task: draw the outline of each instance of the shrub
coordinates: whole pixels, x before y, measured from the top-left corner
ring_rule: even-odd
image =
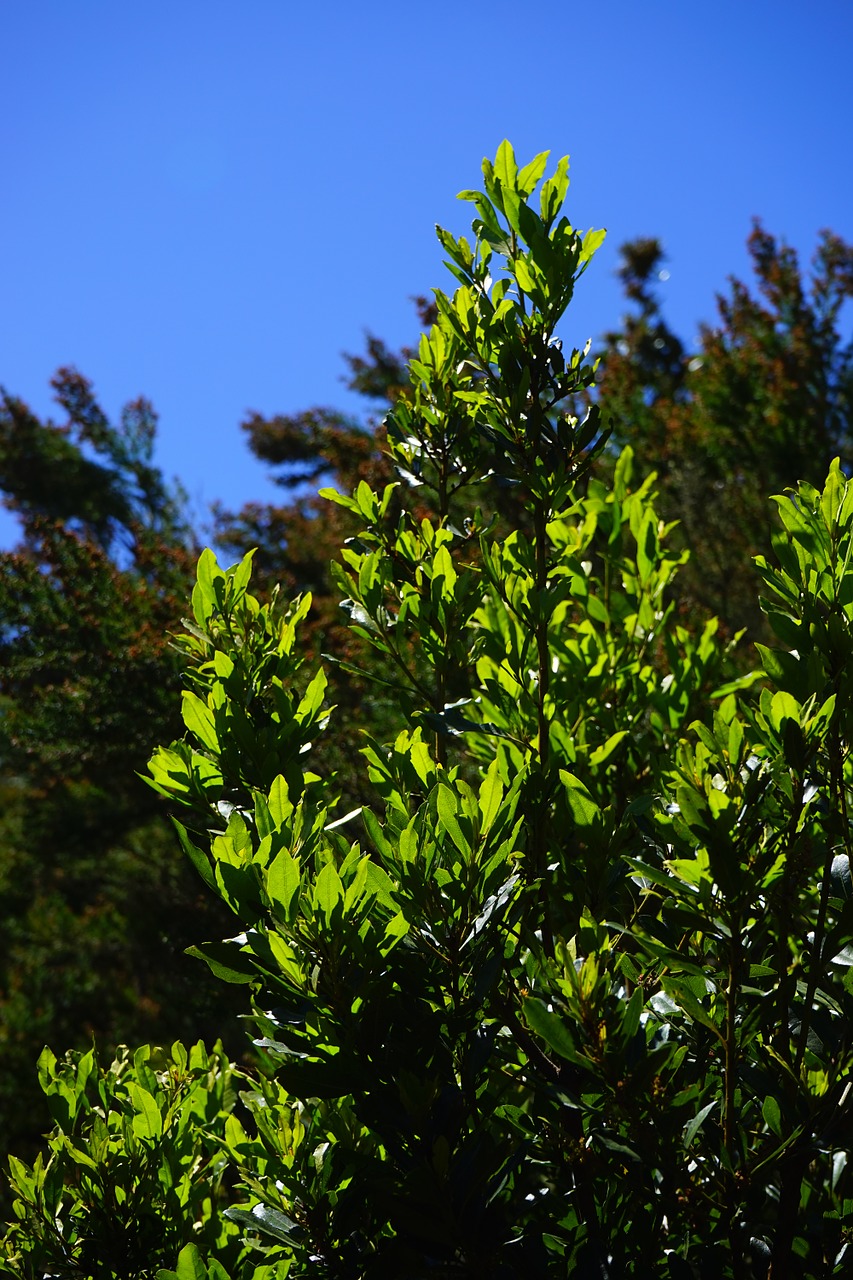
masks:
[[[851,872],[849,824],[853,493],[836,463],[822,492],[805,485],[779,499],[778,565],[759,563],[778,647],[759,650],[763,671],[726,682],[726,655],[712,619],[696,634],[678,624],[677,569],[649,480],[632,490],[630,451],[620,456],[608,488],[594,474],[607,439],[594,408],[583,422],[566,412],[594,378],[582,352],[562,348],[556,329],[602,233],[579,235],[562,215],[568,162],[544,180],[546,155],[519,170],[507,143],[484,169],[485,191],[462,193],[475,205],[474,244],[438,231],[459,289],[437,296],[439,318],[411,363],[412,385],[388,416],[388,446],[402,483],[329,496],[361,521],[336,570],[353,626],[378,655],[368,673],[399,701],[399,732],[392,742],[364,741],[365,805],[342,816],[333,779],[309,771],[313,739],[335,729],[322,667],[309,678],[300,669],[297,632],[310,600],[262,605],[249,592],[251,557],[224,571],[204,552],[186,636],[185,740],[154,753],[151,782],[178,805],[180,842],[205,881],[238,917],[237,935],[194,949],[218,978],[251,988],[256,1046],[267,1068],[220,1136],[240,1187],[224,1217],[244,1229],[248,1252],[235,1266],[310,1277],[724,1276],[846,1275],[850,1265]],[[524,526],[499,536],[476,503],[487,470],[524,497]],[[176,1275],[223,1277],[222,1260],[201,1235],[180,1254]],[[469,514],[450,520],[450,497]]]
[[[32,1167],[11,1156],[10,1180],[15,1199],[16,1221],[7,1228],[3,1250],[10,1272],[27,1276],[98,1277],[153,1276],[157,1266],[173,1261],[184,1244],[197,1243],[229,1262],[241,1254],[238,1229],[221,1216],[221,1185],[228,1168],[222,1138],[236,1099],[237,1075],[218,1046],[209,1054],[200,1043],[189,1051],[176,1043],[169,1053],[121,1049],[107,1070],[100,1066],[93,1051],[69,1053],[61,1062],[46,1048],[39,1059],[39,1080],[56,1126],[48,1141],[48,1161],[39,1155]]]

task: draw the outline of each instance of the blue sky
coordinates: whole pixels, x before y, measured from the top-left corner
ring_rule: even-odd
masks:
[[[233,506],[277,492],[244,444],[238,425],[248,410],[285,413],[316,404],[361,408],[341,385],[342,351],[359,351],[367,328],[398,345],[417,336],[409,296],[447,283],[433,223],[465,232],[472,215],[454,194],[478,183],[480,161],[508,136],[521,161],[544,149],[573,158],[568,213],[577,227],[607,226],[608,240],[584,280],[563,330],[573,346],[617,323],[622,305],[613,275],[618,245],[641,233],[662,237],[671,261],[663,293],[668,319],[689,343],[729,273],[746,274],[745,242],[754,214],[808,258],[822,226],[853,240],[853,76],[853,4],[848,0],[721,0],[713,5],[671,0],[599,0],[595,5],[455,1],[298,4],[283,0],[125,0],[10,0],[0,8],[4,71],[0,84],[0,140],[4,193],[0,208],[4,304],[0,310],[0,384],[44,415],[53,412],[48,381],[59,364],[73,364],[91,379],[108,414],[143,393],[161,414],[158,462],[185,484],[198,521],[215,498]]]

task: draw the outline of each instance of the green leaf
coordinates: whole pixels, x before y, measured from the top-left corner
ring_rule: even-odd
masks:
[[[408,921],[401,910],[386,924],[385,931],[385,938],[390,939],[392,943],[398,941],[408,933],[410,929],[410,925]]]
[[[281,829],[287,819],[293,811],[293,806],[290,800],[288,786],[283,776],[278,775],[274,780],[270,788],[267,801],[270,816],[277,829]]]
[[[730,761],[733,768],[737,767],[739,763],[742,751],[744,736],[743,723],[738,719],[733,719],[729,728],[728,743],[728,752]]]
[[[471,853],[471,847],[463,834],[457,818],[458,804],[456,795],[446,784],[440,783],[437,788],[436,801],[439,820],[457,848],[465,857],[469,857]]]
[[[545,151],[536,155],[534,159],[522,168],[518,175],[517,186],[519,191],[525,196],[530,196],[544,173],[550,151]]]
[[[704,977],[704,969],[698,964],[686,957],[674,947],[662,944],[648,934],[635,927],[631,931],[631,935],[644,951],[667,966],[675,972],[683,972],[697,976]]]
[[[71,1158],[74,1163],[84,1168],[98,1172],[98,1165],[94,1159],[86,1152],[75,1146],[66,1136],[63,1140],[63,1148]],[[141,1134],[137,1136],[147,1136],[149,1135]],[[134,1119],[134,1128],[136,1128],[136,1124]]]
[[[620,730],[610,735],[607,740],[592,752],[589,758],[589,762],[591,766],[597,766],[607,761],[626,738],[630,736],[628,730]]]
[[[781,1112],[778,1101],[772,1095],[768,1095],[764,1100],[762,1107],[762,1115],[765,1122],[772,1133],[778,1137],[782,1137],[781,1122]]]
[[[720,752],[720,745],[711,731],[705,724],[699,721],[694,721],[689,727],[697,736],[709,752],[713,759],[718,759]]]
[[[214,725],[213,715],[208,706],[196,695],[190,691],[184,691],[182,695],[182,716],[187,729],[197,737],[203,745],[213,752],[218,754],[219,744]]]
[[[447,546],[443,544],[436,552],[433,563],[433,580],[441,583],[441,598],[453,600],[458,576]]]
[[[360,511],[368,523],[372,523],[376,515],[377,497],[366,480],[361,480],[355,491],[354,497]]]
[[[639,580],[642,585],[648,583],[657,562],[658,554],[658,519],[653,509],[649,508],[643,519],[637,541],[637,564]]]
[[[840,469],[840,458],[835,458],[831,464],[821,499],[821,510],[828,529],[833,532],[847,492],[847,482]]]
[[[797,687],[802,682],[804,673],[802,661],[791,653],[777,648],[770,648],[756,641],[755,647],[761,660],[763,669],[767,676],[777,684]]]
[[[348,510],[357,511],[358,507],[357,503],[349,496],[341,493],[332,487],[323,487],[318,490],[318,496],[326,500],[341,506]]]
[[[627,856],[624,861],[640,876],[672,894],[676,893],[679,887],[671,875],[665,874],[662,870],[640,860]]]
[[[366,831],[376,850],[386,862],[394,862],[394,849],[389,841],[381,824],[372,810],[365,806],[362,811],[362,818]]]
[[[642,988],[636,987],[622,1013],[622,1022],[618,1030],[623,1044],[627,1046],[633,1038],[639,1027],[644,1004],[644,996]]]
[[[300,723],[313,722],[322,706],[327,685],[326,671],[321,667],[311,681],[299,703],[296,713],[296,718]]]
[[[253,557],[257,551],[253,548],[246,553],[240,562],[227,571],[233,599],[239,599],[245,592],[251,577]]]
[[[215,1257],[209,1260],[208,1269],[208,1276],[209,1280],[231,1280],[230,1276],[223,1265]],[[275,1280],[275,1267],[272,1263],[268,1268],[257,1268],[250,1280]],[[269,1276],[266,1277],[258,1272],[269,1271]]]
[[[779,690],[773,695],[770,706],[770,719],[773,726],[777,731],[781,730],[784,722],[789,719],[799,726],[801,719],[801,706],[794,697],[785,691]]]
[[[518,171],[512,146],[507,140],[503,140],[498,149],[494,167],[494,174],[504,188],[513,191],[517,188],[517,181]]]
[[[689,1147],[703,1123],[712,1110],[718,1105],[716,1099],[706,1105],[684,1126],[683,1135],[683,1144],[685,1148]]]
[[[713,1020],[710,1014],[696,997],[687,982],[670,977],[663,977],[661,983],[664,991],[690,1018],[709,1029],[724,1044],[724,1036]]]
[[[563,1058],[574,1061],[577,1057],[577,1051],[574,1040],[563,1018],[556,1013],[549,1010],[541,1000],[529,996],[523,1003],[524,1016],[531,1029],[544,1039],[549,1046]]]
[[[481,816],[481,832],[483,836],[487,835],[492,826],[499,811],[503,795],[503,784],[500,778],[498,761],[496,757],[491,763],[479,789],[479,805]]]
[[[613,479],[613,492],[618,503],[624,503],[627,496],[633,472],[634,451],[630,445],[626,445],[622,450],[616,462]]]
[[[258,977],[257,968],[247,956],[241,954],[239,947],[232,942],[212,943],[187,948],[185,954],[203,959],[215,976],[228,983],[241,984],[251,983]]]
[[[593,826],[600,817],[601,811],[592,798],[588,790],[579,779],[567,771],[561,769],[560,777],[567,789],[567,798],[570,811],[577,827],[581,829],[587,829]]]
[[[709,829],[709,820],[707,812],[707,806],[704,796],[697,790],[686,785],[681,785],[676,788],[676,800],[681,816],[692,834],[700,839],[708,835]]]
[[[546,224],[551,225],[559,212],[565,200],[569,183],[568,175],[569,163],[569,156],[563,156],[558,163],[555,173],[544,182],[540,194],[540,203],[541,215]]]
[[[766,601],[762,601],[762,609],[777,639],[779,639],[785,647],[785,652],[792,650],[801,651],[804,636],[804,632],[800,623],[788,614],[771,607]]]
[[[836,694],[831,694],[813,716],[809,725],[810,735],[822,738],[826,736],[836,710]]]
[[[8,1157],[9,1173],[9,1178],[15,1188],[23,1195],[28,1197],[33,1194],[35,1187],[35,1180],[24,1163],[10,1153]]]
[[[305,1232],[295,1221],[280,1211],[265,1205],[258,1204],[250,1211],[234,1208],[223,1211],[226,1217],[285,1243],[292,1243],[294,1235],[297,1239]]]
[[[57,1063],[56,1056],[49,1047],[45,1046],[40,1053],[37,1064],[39,1083],[43,1092],[48,1093],[52,1088],[56,1077]]]
[[[217,562],[215,555],[209,548],[205,548],[202,552],[197,565],[197,589],[194,593],[194,603],[201,606],[196,613],[197,619],[201,624],[208,618],[217,606],[218,602],[218,589],[224,581],[224,574]]]
[[[213,663],[216,676],[221,680],[226,680],[233,674],[235,667],[233,660],[227,654],[218,649],[213,656]]]
[[[326,921],[330,923],[337,904],[343,901],[344,895],[343,887],[337,869],[330,861],[323,867],[318,876],[314,889],[314,899]]]
[[[371,861],[368,867],[365,889],[367,893],[371,894],[382,906],[395,912],[399,909],[394,896],[395,885],[383,868]]]
[[[207,1272],[196,1244],[191,1243],[184,1246],[179,1253],[176,1272],[177,1280],[207,1280]]]
[[[606,232],[603,228],[598,230],[591,230],[583,237],[580,258],[580,263],[585,263],[589,261],[597,251],[603,243],[606,237]]]
[[[268,869],[266,879],[267,892],[274,909],[286,919],[290,916],[291,902],[301,887],[301,872],[299,860],[291,855],[288,850],[283,849],[275,857]]]
[[[216,883],[214,873],[208,855],[192,841],[186,828],[177,819],[172,818],[173,824],[177,831],[182,848],[209,889],[216,891]]]
[[[151,1093],[132,1080],[128,1086],[130,1097],[136,1113],[133,1117],[133,1128],[138,1137],[150,1139],[155,1139],[161,1137],[163,1130],[162,1116],[155,1100]]]
[[[513,264],[513,269],[515,273],[516,279],[521,289],[529,295],[535,292],[537,288],[537,282],[527,261],[524,257],[518,257]]]

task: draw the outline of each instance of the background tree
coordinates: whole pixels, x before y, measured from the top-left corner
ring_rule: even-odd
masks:
[[[311,589],[314,601],[314,628],[322,640],[328,633],[344,631],[328,567],[356,525],[343,510],[330,508],[316,493],[322,483],[335,479],[354,488],[363,480],[380,485],[392,478],[384,448],[384,415],[408,387],[407,360],[415,353],[409,347],[393,352],[382,339],[368,332],[364,354],[343,356],[350,370],[344,384],[367,400],[365,418],[344,415],[334,409],[315,407],[294,415],[248,415],[241,425],[251,452],[261,461],[275,468],[274,479],[286,496],[281,503],[250,503],[233,513],[220,504],[216,509],[215,541],[223,549],[241,557],[251,546],[256,548],[256,587],[268,590],[277,583],[294,594]],[[419,296],[413,299],[421,326],[428,327],[435,319],[435,304]]]
[[[41,1132],[47,1121],[31,1069],[45,1041],[84,1048],[94,1035],[107,1052],[121,1041],[197,1036],[220,1024],[223,1006],[199,986],[183,948],[207,933],[218,917],[178,855],[159,801],[138,777],[157,733],[174,731],[179,675],[168,635],[179,627],[196,546],[183,512],[180,492],[171,491],[151,461],[157,418],[145,400],[128,404],[117,427],[106,421],[85,378],[66,368],[52,382],[66,419],[61,425],[40,421],[22,402],[4,394],[0,403],[0,479],[5,505],[19,517],[22,540],[14,550],[0,554],[0,901],[0,1046],[5,1066],[0,1082],[0,1147]]]
[[[655,286],[665,256],[658,240],[640,239],[623,246],[620,276],[632,307],[620,330],[606,334],[596,396],[614,422],[614,441],[633,445],[640,468],[657,473],[662,514],[679,522],[678,543],[691,548],[691,561],[680,584],[685,607],[719,615],[731,632],[748,625],[754,637],[764,635],[751,556],[768,550],[774,525],[764,497],[804,480],[821,484],[832,458],[839,455],[846,467],[853,459],[853,342],[841,336],[843,306],[853,295],[853,247],[826,230],[821,234],[808,279],[804,277],[796,253],[756,224],[748,241],[756,287],[731,277],[727,294],[717,297],[718,323],[701,325],[698,350],[692,352],[666,325]]]

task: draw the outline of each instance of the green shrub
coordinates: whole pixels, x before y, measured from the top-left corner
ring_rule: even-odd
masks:
[[[189,1051],[176,1043],[168,1054],[141,1048],[132,1055],[123,1048],[107,1069],[101,1068],[93,1051],[68,1054],[61,1062],[46,1048],[39,1061],[39,1080],[56,1126],[48,1141],[48,1160],[39,1155],[32,1167],[11,1156],[10,1171],[16,1221],[7,1228],[4,1253],[10,1272],[26,1276],[99,1277],[153,1275],[158,1265],[173,1261],[184,1244],[197,1242],[224,1260],[238,1260],[241,1252],[237,1228],[222,1217],[223,1179],[228,1168],[223,1139],[234,1106],[238,1077],[218,1046],[209,1054],[200,1043]]]
[[[678,624],[678,567],[648,481],[632,490],[630,452],[619,459],[610,488],[595,479],[595,460],[608,445],[595,410],[581,423],[565,411],[593,381],[582,352],[563,350],[556,329],[602,233],[580,236],[561,215],[568,163],[544,181],[546,155],[519,170],[505,143],[474,201],[474,243],[438,232],[460,288],[437,298],[440,317],[411,363],[412,387],[388,415],[388,444],[401,484],[328,496],[360,517],[361,532],[343,548],[337,575],[354,628],[377,652],[369,674],[399,699],[399,733],[392,742],[364,741],[365,807],[340,815],[333,780],[308,771],[314,738],[335,728],[322,670],[304,679],[296,639],[310,601],[262,605],[248,592],[252,557],[225,571],[203,553],[186,636],[185,740],[153,755],[151,781],[178,805],[180,842],[208,885],[236,914],[237,935],[195,949],[218,978],[251,988],[256,1046],[267,1068],[218,1136],[239,1188],[224,1218],[242,1229],[247,1253],[232,1262],[198,1230],[176,1264],[181,1279],[250,1274],[256,1265],[300,1277],[817,1277],[848,1274],[853,1197],[849,1172],[853,888],[848,810],[853,732],[853,491],[835,464],[821,493],[806,485],[779,500],[778,566],[760,562],[777,648],[760,649],[763,672],[726,683],[726,655],[712,619],[697,635]],[[524,527],[499,537],[476,503],[489,470],[524,497]]]

